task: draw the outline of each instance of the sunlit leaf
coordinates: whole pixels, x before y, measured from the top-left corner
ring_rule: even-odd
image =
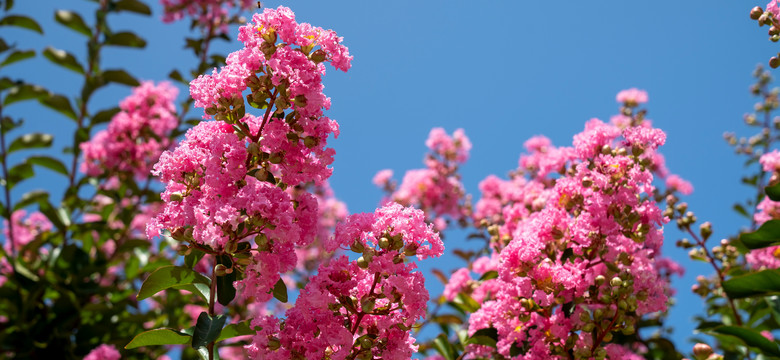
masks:
[[[8,15],[0,20],[0,26],[13,26],[23,28],[34,31],[40,34],[43,34],[43,31],[39,24],[36,21],[29,17],[20,15]]]

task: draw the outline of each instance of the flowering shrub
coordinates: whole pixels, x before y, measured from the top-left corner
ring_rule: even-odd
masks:
[[[608,121],[591,118],[568,146],[555,146],[543,135],[525,141],[525,152],[507,178],[489,175],[479,185],[480,197],[469,196],[458,171],[468,160],[473,145],[463,130],[432,129],[423,168],[408,171],[399,183],[388,168],[376,174],[373,182],[387,193],[374,212],[351,214],[329,187],[336,152],[327,143],[339,136],[339,123],[325,115],[332,102],[323,92],[326,66],[347,72],[353,59],[338,33],[298,21],[290,8],[262,9],[245,22],[239,14],[256,6],[250,1],[162,0],[164,23],[188,18],[197,37],[185,40],[199,62],[185,76],[176,69],[168,77],[189,87],[189,95],[177,105],[178,89],[168,82],[139,81],[122,69],[104,70],[99,55],[104,46],[144,47],[145,41],[133,33],[113,31],[106,17],[123,11],[150,16],[150,8],[140,0],[100,1],[91,27],[76,12],[61,10],[54,17],[62,25],[88,37],[85,66],[66,50],[46,50],[46,58],[84,77],[79,97],[71,99],[23,81],[0,80],[3,106],[34,99],[77,123],[68,166],[58,157],[35,155],[18,162],[10,153],[51,147],[51,134],[25,133],[8,142],[6,137],[22,124],[4,116],[1,125],[3,245],[0,249],[0,358],[145,359],[149,358],[262,359],[679,359],[684,357],[664,335],[667,310],[673,304],[670,277],[684,273],[681,266],[660,254],[667,225],[674,224],[691,238],[676,242],[695,260],[709,262],[716,274],[700,277],[692,290],[704,299],[707,317],[698,317],[698,329],[711,336],[692,347],[693,359],[780,358],[780,344],[773,338],[779,322],[780,152],[772,147],[780,123],[772,117],[780,103],[769,74],[759,69],[751,91],[762,100],[745,121],[761,131],[749,139],[725,136],[756,170],[746,182],[755,187],[757,198],[734,207],[752,221],[751,228],[710,248],[712,224],[704,222],[694,231],[698,219],[681,197],[692,193],[693,185],[667,169],[661,151],[667,136],[647,118],[648,93],[635,87],[618,93],[619,112]],[[65,176],[68,185],[56,207],[47,191],[31,191],[12,203],[11,190],[41,167]],[[430,294],[418,263],[449,252],[467,262],[450,274],[432,271],[445,284],[441,295]],[[90,111],[89,99],[109,82],[133,87],[117,108]],[[444,232],[460,227],[482,242],[477,250],[465,251],[443,241]],[[749,13],[760,25],[770,25],[771,40],[780,39],[777,2]],[[215,54],[210,44],[238,24],[239,49],[226,56]],[[0,23],[36,31],[41,28],[32,18],[8,14]],[[28,57],[2,40],[0,52],[14,50],[0,67]],[[191,108],[202,109],[195,120],[186,117]]]

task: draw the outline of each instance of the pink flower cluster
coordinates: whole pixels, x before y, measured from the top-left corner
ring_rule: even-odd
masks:
[[[359,259],[351,261],[343,255],[322,267],[301,292],[295,305],[287,311],[284,319],[269,316],[256,318],[251,324],[262,328],[246,348],[253,359],[355,359],[409,359],[417,349],[409,330],[418,319],[424,318],[429,297],[424,285],[424,279],[414,262],[405,262],[406,258],[416,256],[420,259],[442,255],[443,244],[430,225],[424,222],[425,216],[420,210],[405,208],[398,204],[389,204],[372,213],[352,215],[337,226],[335,237],[326,244],[327,249],[349,248],[363,254]]]
[[[338,69],[345,71],[349,69],[352,57],[335,32],[295,21],[294,14],[288,8],[280,7],[275,10],[267,9],[261,14],[255,14],[252,22],[240,28],[239,39],[246,47],[229,55],[226,66],[210,75],[201,75],[190,83],[190,91],[196,106],[206,108],[205,118],[213,117],[241,128],[243,135],[252,138],[271,162],[269,170],[280,176],[282,181],[290,185],[311,181],[321,182],[329,177],[332,171],[328,167],[333,161],[334,150],[326,147],[329,135],[338,136],[338,123],[322,115],[324,109],[330,108],[330,99],[324,95],[321,77],[325,72],[324,62],[329,62]],[[249,106],[266,110],[263,116],[259,118],[245,114],[244,92],[248,89],[252,93],[245,96]]]
[[[191,17],[198,20],[196,22],[202,26],[219,26],[223,32],[227,32],[228,9],[233,8],[245,11],[252,9],[258,3],[254,0],[159,0],[165,10],[162,20],[167,23],[180,20],[186,17]]]
[[[653,199],[653,170],[661,168],[656,151],[665,141],[665,134],[629,109],[626,121],[611,125],[594,118],[586,124],[584,131],[574,136],[573,147],[556,148],[544,137],[536,136],[524,144],[530,154],[521,157],[519,169],[506,181],[491,175],[480,184],[483,195],[475,207],[474,220],[487,230],[492,254],[477,260],[472,267],[457,270],[445,289],[445,298],[452,300],[459,296],[470,296],[482,306],[469,317],[469,334],[491,327],[498,331],[497,351],[505,357],[517,349],[524,350],[512,359],[566,359],[571,351],[579,358],[606,356],[613,359],[640,358],[625,348],[608,344],[614,333],[632,334],[640,317],[666,310],[670,275],[681,270],[668,260],[660,257],[663,234],[662,225],[668,222]],[[634,89],[620,92],[618,100],[631,108],[648,100],[645,92]],[[494,349],[480,345],[470,345],[470,354],[488,356]],[[680,191],[688,191],[691,185],[678,177],[668,181]],[[484,278],[480,280],[470,277],[473,272]],[[491,271],[496,271],[498,276],[484,276]]]
[[[10,217],[13,224],[13,230],[14,248],[12,248],[10,241],[9,222],[3,219],[3,234],[5,238],[3,245],[4,250],[10,254],[13,250],[18,251],[33,240],[43,232],[51,230],[52,224],[45,215],[37,211],[32,213],[27,216],[26,210],[15,210]]]
[[[91,176],[106,176],[120,174],[127,174],[142,180],[148,177],[152,166],[157,160],[162,152],[170,147],[169,136],[178,124],[174,103],[179,91],[168,82],[162,82],[155,86],[152,82],[144,82],[138,87],[134,88],[132,94],[120,103],[121,111],[114,116],[106,129],[95,134],[89,142],[85,142],[80,145],[84,158],[80,170]]]
[[[472,145],[462,129],[457,129],[451,137],[441,128],[433,128],[426,143],[431,151],[424,160],[426,168],[407,171],[400,185],[396,191],[391,170],[382,170],[374,177],[373,182],[391,193],[388,200],[397,202],[406,206],[414,206],[421,209],[430,216],[438,230],[443,230],[447,227],[446,216],[457,220],[461,219],[466,211],[463,203],[465,192],[458,173],[458,167],[466,162]]]
[[[102,344],[94,349],[88,354],[84,358],[84,360],[119,360],[121,357],[121,355],[113,345]]]
[[[780,268],[780,246],[773,246],[754,250],[746,254],[746,260],[749,266],[754,269],[773,269]],[[767,195],[757,206],[754,216],[754,221],[758,226],[770,220],[776,219],[780,219],[780,202],[772,201]],[[780,171],[780,153],[776,149],[771,152],[765,154],[760,157],[759,161],[762,166],[763,170],[771,174],[772,178],[771,182],[776,182]]]

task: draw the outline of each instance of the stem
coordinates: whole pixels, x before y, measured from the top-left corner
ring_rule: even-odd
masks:
[[[9,174],[7,166],[7,150],[5,140],[5,129],[0,128],[0,161],[2,161],[2,167],[3,177],[6,182],[4,186],[5,204],[5,212],[3,215],[8,221],[9,240],[11,248],[11,256],[12,258],[10,262],[15,273],[15,266],[16,250],[14,232],[14,224],[11,217],[12,205],[10,195],[10,190],[8,182],[9,178]],[[2,105],[0,105],[0,119],[2,119]]]
[[[758,211],[757,206],[764,194],[764,187],[765,189],[764,181],[766,176],[766,172],[764,171],[762,166],[759,166],[760,171],[757,184],[757,194],[755,198],[757,202],[753,207],[753,215],[751,218],[751,225],[750,227],[751,231],[755,231],[758,225],[755,219],[755,215]],[[768,154],[770,147],[772,138],[771,134],[770,121],[770,115],[771,115],[769,111],[765,111],[763,124],[763,128],[766,133],[767,131],[766,140],[763,145],[763,150],[762,154]]]
[[[689,234],[693,237],[697,244],[702,247],[709,262],[715,270],[719,278],[721,286],[722,288],[722,283],[725,282],[725,276],[720,268],[717,264],[715,259],[709,251],[707,247],[705,246],[705,242],[690,229],[690,225],[685,228]],[[735,320],[738,325],[742,326],[742,321],[740,315],[739,315],[733,300],[724,292],[723,294],[726,299],[734,315]]]
[[[215,303],[216,283],[217,277],[215,269],[216,265],[216,255],[215,257],[214,265],[212,268],[211,284],[210,285],[209,305],[208,312],[209,316],[213,318],[215,314]],[[214,360],[214,350],[215,342],[213,341],[206,345],[209,353],[209,360]]]
[[[614,325],[618,317],[618,309],[615,309],[616,313],[612,320],[608,326],[599,336],[593,344],[591,350],[591,355],[593,355],[597,347],[600,345],[607,333],[609,333]]]
[[[274,105],[275,100],[278,94],[278,89],[275,89],[271,96],[269,100],[269,103],[266,112],[263,117],[263,122],[262,120],[261,126],[258,132],[258,136],[260,136],[270,116],[271,111]]]

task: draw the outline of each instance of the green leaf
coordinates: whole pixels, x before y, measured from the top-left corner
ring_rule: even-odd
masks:
[[[287,288],[286,285],[282,279],[280,278],[275,285],[273,289],[273,296],[278,300],[283,303],[286,303],[288,300]]]
[[[765,192],[770,199],[774,201],[780,201],[780,183],[779,183],[772,186],[768,186],[765,188]]]
[[[743,341],[748,346],[756,348],[762,351],[766,355],[774,356],[776,357],[780,356],[780,348],[778,348],[778,344],[769,340],[755,330],[734,326],[721,326],[710,331],[718,334],[729,335],[736,337]]]
[[[0,20],[0,26],[14,26],[23,28],[37,32],[43,35],[43,31],[39,24],[36,21],[29,17],[20,15],[8,15]]]
[[[47,148],[51,146],[53,140],[53,136],[49,134],[39,133],[30,133],[21,136],[15,139],[10,145],[7,151],[9,153],[11,153],[19,150],[37,148]]]
[[[251,320],[246,320],[241,322],[227,325],[222,330],[219,336],[216,340],[217,342],[234,337],[248,335],[253,335],[257,332],[251,328],[250,324]]]
[[[472,313],[480,309],[481,305],[477,302],[470,296],[463,293],[459,293],[453,302],[458,305],[466,312]]]
[[[12,188],[17,184],[22,181],[34,176],[34,171],[32,166],[28,162],[23,162],[9,169],[8,173],[7,186],[10,188]]]
[[[166,266],[158,269],[151,274],[143,283],[136,299],[142,300],[151,296],[163,290],[176,286],[181,286],[193,284],[210,284],[210,280],[201,274],[185,267],[175,266]],[[203,297],[208,298],[208,296]]]
[[[57,10],[55,13],[55,20],[59,23],[71,29],[88,37],[91,37],[92,35],[90,27],[86,24],[79,14],[75,12],[67,10]]]
[[[740,239],[744,245],[750,249],[757,249],[780,244],[780,220],[776,219],[774,220],[770,220],[761,225],[757,230],[751,233],[745,233],[740,235]]]
[[[73,120],[77,120],[77,116],[69,100],[65,96],[51,93],[46,97],[40,99],[39,102],[43,105],[64,115]]]
[[[185,255],[184,262],[185,266],[191,269],[202,259],[205,254],[204,252],[193,248],[189,254]]]
[[[115,9],[120,10],[127,11],[145,15],[151,15],[151,9],[145,4],[136,0],[119,0],[115,5]]]
[[[35,50],[17,50],[9,54],[1,64],[0,62],[0,67],[15,63],[16,62],[31,58],[35,56]]]
[[[217,284],[217,301],[224,306],[226,306],[236,297],[236,290],[234,283],[236,280],[236,271],[234,271],[223,276],[219,276],[216,278]],[[217,264],[221,264],[229,268],[233,266],[231,257],[226,254],[217,256]]]
[[[433,344],[437,351],[447,360],[455,360],[459,356],[454,348],[445,334],[440,334],[434,339]]]
[[[745,275],[733,277],[722,283],[723,289],[731,299],[739,299],[758,295],[765,296],[780,293],[780,269],[772,269],[754,273],[750,273]]]
[[[49,46],[44,49],[43,54],[46,58],[55,64],[83,75],[85,71],[83,67],[77,60],[73,55],[64,50],[54,48],[54,47]]]
[[[472,344],[476,344],[483,345],[491,347],[495,347],[498,339],[498,333],[497,329],[491,327],[478,330],[466,341],[465,345]]]
[[[103,72],[103,77],[106,81],[111,82],[132,86],[139,86],[140,84],[135,78],[123,70],[107,70]]]
[[[144,346],[167,345],[181,345],[189,343],[191,340],[191,336],[172,329],[162,328],[164,329],[156,329],[143,332],[135,336],[132,341],[125,346],[125,349],[132,349]]]
[[[216,315],[215,317],[211,317],[208,313],[204,311],[198,317],[192,337],[192,347],[196,349],[207,346],[211,342],[216,340],[219,336],[227,319],[227,315]]]
[[[174,80],[183,84],[187,84],[187,83],[182,76],[178,70],[174,70],[170,72],[168,76],[170,79]]]
[[[25,207],[34,203],[44,201],[48,201],[49,195],[47,191],[41,190],[33,190],[22,195],[21,200],[14,205],[14,211]]]
[[[34,156],[27,159],[29,163],[47,168],[56,172],[68,176],[68,169],[63,163],[56,159],[48,156]]]
[[[33,99],[40,99],[48,95],[48,91],[44,88],[40,86],[36,85],[25,84],[21,84],[11,88],[3,102],[4,105],[9,105],[16,102]]]
[[[498,276],[498,272],[494,270],[490,270],[492,271],[485,272],[479,279],[480,281],[484,281],[497,278]]]
[[[92,116],[91,124],[94,125],[109,122],[113,117],[115,115],[121,111],[118,107],[114,107],[109,109],[103,110],[99,112]]]
[[[10,49],[10,46],[6,43],[4,39],[0,38],[0,53],[4,52]]]
[[[143,48],[146,46],[146,41],[142,38],[135,34],[131,32],[119,32],[107,37],[105,44],[108,45]]]
[[[6,0],[5,7],[5,11],[9,11],[13,6],[14,2],[14,0]]]

